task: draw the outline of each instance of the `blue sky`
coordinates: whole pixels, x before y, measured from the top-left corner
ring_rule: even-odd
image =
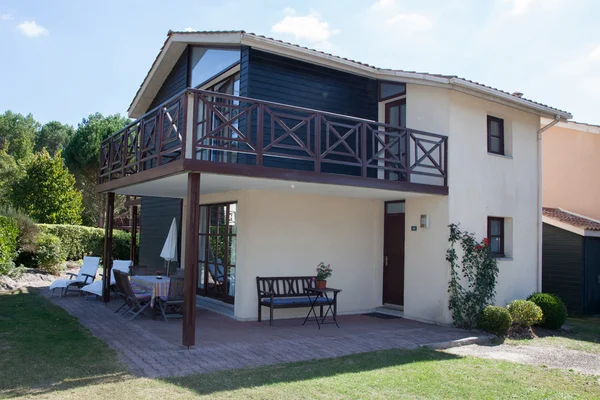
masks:
[[[31,113],[42,122],[53,120],[74,124],[92,112],[125,114],[129,104],[166,37],[168,30],[210,30],[241,29],[316,48],[381,67],[457,75],[511,92],[520,91],[528,98],[572,112],[576,121],[600,124],[600,31],[597,18],[600,13],[600,2],[595,0],[436,0],[290,1],[200,1],[107,0],[87,1],[1,0],[0,8],[0,113],[7,109],[23,113]]]

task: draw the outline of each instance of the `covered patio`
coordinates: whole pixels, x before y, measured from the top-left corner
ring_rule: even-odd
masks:
[[[151,377],[179,376],[230,369],[342,356],[357,353],[396,348],[412,348],[474,337],[475,333],[463,330],[421,323],[401,318],[385,319],[367,315],[339,316],[340,330],[333,325],[325,325],[319,331],[315,324],[301,325],[302,319],[277,320],[272,327],[265,323],[237,321],[222,315],[200,308],[196,310],[198,328],[195,335],[196,346],[189,350],[181,345],[182,326],[179,322],[169,323],[144,317],[129,322],[114,313],[121,303],[116,301],[106,304],[98,300],[87,300],[79,296],[67,296],[60,299],[51,296],[52,301],[75,317],[97,337],[103,340],[118,352],[121,360],[137,375]],[[50,297],[49,291],[42,292]]]
[[[216,297],[235,306],[234,315],[239,320],[253,320],[257,317],[255,277],[310,275],[319,261],[325,260],[335,266],[336,272],[330,283],[350,294],[340,305],[341,314],[361,314],[382,305],[384,228],[385,202],[416,201],[405,217],[409,220],[445,209],[447,202],[447,136],[408,129],[402,126],[283,104],[195,89],[187,89],[103,141],[101,145],[98,192],[106,197],[106,225],[103,260],[112,260],[112,226],[115,194],[146,197],[181,199],[181,218],[180,263],[184,271],[184,288],[182,345],[189,347],[197,345],[195,303],[197,294]],[[404,291],[403,268],[404,259],[400,250],[389,261],[397,271],[394,292]],[[109,303],[109,261],[104,270],[103,301]],[[418,318],[446,322],[447,313],[435,311]],[[403,250],[403,234],[398,233],[396,247]],[[444,301],[432,297],[429,302],[437,308]],[[405,227],[398,217],[396,223],[399,232]],[[445,229],[445,214],[437,222]],[[418,305],[422,300],[406,295]],[[422,255],[418,262],[427,265],[427,261]],[[402,300],[396,299],[392,304],[402,306]]]

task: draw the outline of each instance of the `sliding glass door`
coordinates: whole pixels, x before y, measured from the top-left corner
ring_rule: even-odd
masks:
[[[225,203],[227,204],[204,205],[200,206],[199,266],[198,285],[197,291],[199,295],[216,298],[230,303],[234,303],[235,292],[236,249],[237,239],[236,213],[237,209],[237,203]]]

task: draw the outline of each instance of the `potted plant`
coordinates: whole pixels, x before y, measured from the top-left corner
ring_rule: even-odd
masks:
[[[317,266],[316,270],[317,274],[316,279],[316,288],[319,289],[325,289],[327,284],[327,278],[329,278],[332,274],[332,270],[330,264],[325,264],[322,262]]]

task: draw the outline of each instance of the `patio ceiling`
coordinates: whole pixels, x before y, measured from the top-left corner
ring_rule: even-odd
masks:
[[[281,191],[295,193],[368,199],[381,200],[396,200],[430,195],[418,193],[338,185],[271,179],[204,173],[201,177],[200,189],[202,194],[208,194],[252,189]],[[184,198],[187,192],[187,173],[181,173],[155,180],[132,185],[118,189],[114,192],[119,194],[176,198]]]

